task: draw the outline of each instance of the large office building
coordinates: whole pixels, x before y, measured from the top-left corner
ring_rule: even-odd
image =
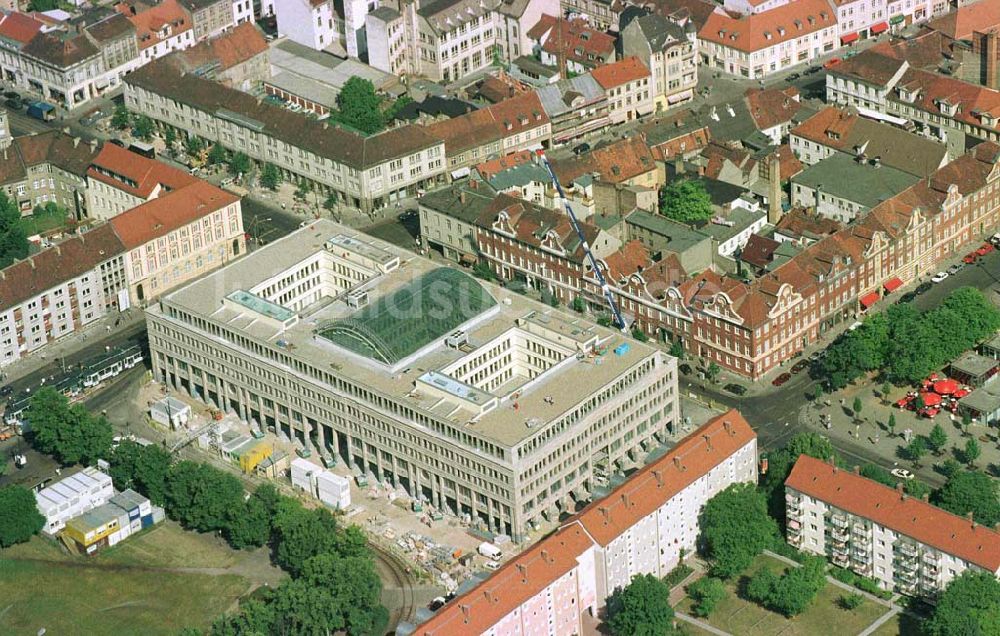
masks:
[[[803,455],[797,461],[786,482],[787,539],[791,545],[801,550],[828,556],[833,564],[875,579],[881,588],[911,595],[932,595],[943,590],[952,579],[969,569],[1000,575],[1000,534],[995,529],[938,508],[921,499],[908,496],[901,488],[894,489],[817,459]]]
[[[523,539],[531,524],[573,509],[577,500],[588,500],[597,475],[639,464],[648,449],[676,433],[678,418],[676,360],[649,346],[499,288],[484,286],[456,268],[444,267],[322,219],[160,299],[147,313],[154,377],[278,433],[337,454],[355,466],[432,503],[436,507],[469,516],[484,527]]]

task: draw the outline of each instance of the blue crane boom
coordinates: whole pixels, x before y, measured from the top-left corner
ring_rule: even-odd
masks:
[[[621,314],[613,294],[590,248],[589,244],[567,199],[560,183],[551,165],[543,151],[539,150],[537,153],[546,168],[552,182],[556,189],[574,229],[583,247],[592,269],[596,276],[606,301],[613,315],[615,326],[627,334],[627,326]]]

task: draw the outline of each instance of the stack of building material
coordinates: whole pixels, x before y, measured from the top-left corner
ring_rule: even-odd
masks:
[[[290,469],[291,479],[293,487],[306,491],[313,497],[316,493],[315,482],[316,484],[316,475],[321,472],[321,468],[305,459],[301,458],[296,458],[291,462]]]
[[[327,471],[322,471],[316,475],[317,496],[323,503],[341,510],[348,508],[351,504],[350,489],[350,479],[336,475]]]

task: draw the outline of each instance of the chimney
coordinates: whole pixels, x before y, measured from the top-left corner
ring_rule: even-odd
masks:
[[[725,420],[723,423],[724,429],[726,433],[730,435],[730,436],[735,435],[735,431],[733,429],[732,424],[729,420]]]
[[[464,618],[464,622],[468,622],[470,615],[470,606],[467,604],[460,604],[459,606]]]
[[[464,190],[460,190],[459,197],[460,203],[465,204],[467,200],[467,198],[465,190],[463,189]]]
[[[606,506],[602,506],[597,509],[601,512],[604,519],[604,524],[607,525],[610,521],[610,511]]]
[[[926,492],[921,496],[921,500],[926,503],[930,502],[929,501],[929,493],[926,493]]]
[[[904,484],[901,482],[897,482],[896,486],[895,488],[897,492],[902,494],[904,491]]]
[[[706,434],[702,436],[706,443],[707,447],[707,451],[710,452],[712,451],[711,437]]]
[[[973,519],[973,512],[971,511],[967,513],[966,512],[965,518],[969,521],[971,522]]]
[[[855,475],[860,475],[860,466],[858,465],[854,465],[853,470]]]
[[[674,464],[677,469],[682,472],[687,469],[682,465],[680,457],[675,456],[674,459]]]
[[[35,264],[32,257],[29,256],[27,259],[32,269],[35,269]]]
[[[497,600],[495,595],[491,589],[484,589],[484,595],[486,599],[489,604],[496,604]]]
[[[769,158],[769,196],[768,223],[775,225],[779,222],[782,216],[781,197],[781,180],[780,161],[776,150]]]
[[[73,140],[73,147],[76,148],[78,147],[80,142],[80,138],[78,137],[74,137]]]
[[[652,470],[652,474],[657,483],[657,487],[662,487],[664,482],[663,481],[663,476],[661,471],[657,470]]]
[[[984,54],[985,59],[981,66],[985,69],[985,86],[995,90],[1000,88],[1000,78],[998,78],[998,55],[1000,55],[1000,43],[998,43],[998,34],[996,30],[992,30],[986,34],[986,42]]]
[[[681,152],[679,150],[676,156],[675,155],[674,164],[675,176],[683,175],[685,171],[684,160]]]
[[[541,557],[543,561],[550,564],[554,562],[552,556],[548,550],[544,549],[541,552]]]
[[[516,567],[521,576],[523,580],[527,581],[527,566],[523,563],[517,563]]]
[[[623,492],[621,496],[622,502],[626,509],[630,507],[630,499],[627,493]]]
[[[97,148],[98,144],[98,143],[97,139],[91,139],[89,143],[92,152],[95,152]]]

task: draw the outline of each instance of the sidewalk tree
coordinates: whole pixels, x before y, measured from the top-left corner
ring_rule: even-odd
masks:
[[[578,296],[573,298],[570,304],[571,309],[579,313],[583,313],[586,308],[585,302],[582,297]]]
[[[891,384],[888,382],[884,382],[881,387],[880,391],[883,403],[888,405],[889,401],[889,396],[891,389]]]
[[[888,470],[876,464],[866,464],[860,468],[860,475],[862,476],[890,487],[894,487],[898,481]]]
[[[193,157],[198,155],[205,148],[205,143],[201,138],[196,135],[189,135],[184,143],[185,151]]]
[[[712,215],[712,206],[711,199],[704,186],[700,181],[688,179],[675,179],[664,186],[659,192],[659,205],[660,213],[673,220],[683,223],[698,223],[708,220]]]
[[[906,456],[917,465],[926,452],[927,448],[925,438],[918,436],[912,439],[910,443],[906,447]]]
[[[673,621],[674,612],[669,603],[670,590],[661,580],[650,574],[634,576],[629,584],[623,588],[617,588],[607,599],[608,626],[613,636],[659,636],[674,633]]]
[[[708,366],[706,370],[706,376],[708,380],[714,383],[718,377],[721,371],[721,369],[715,361],[711,361]]]
[[[130,128],[132,124],[132,119],[131,115],[125,106],[122,104],[116,107],[111,120],[111,125],[114,129],[123,130]]]
[[[313,189],[309,181],[304,180],[300,180],[297,185],[296,189],[294,193],[294,198],[300,201],[304,202]]]
[[[944,448],[948,441],[948,436],[940,424],[935,423],[927,438],[927,445],[932,452],[936,455],[939,455]]]
[[[168,126],[164,132],[164,141],[167,147],[167,148],[171,148],[177,139],[177,135],[176,131],[172,126]]]
[[[261,185],[271,190],[276,190],[281,183],[282,180],[280,171],[277,167],[270,163],[266,163],[261,170],[260,179]]]
[[[962,455],[965,463],[972,467],[981,454],[981,448],[979,443],[973,436],[967,439]]]
[[[140,115],[134,119],[132,132],[135,137],[147,142],[151,140],[155,129],[154,123],[147,115]]]
[[[949,457],[939,464],[937,467],[938,472],[940,473],[948,479],[960,472],[963,468],[961,464],[954,459]]]
[[[240,175],[245,175],[249,173],[252,165],[249,157],[244,152],[235,152],[229,157],[228,164],[230,173],[235,176]]]
[[[969,412],[964,412],[962,415],[961,424],[963,432],[963,435],[968,436],[970,427],[972,422],[972,418]]]
[[[683,347],[679,341],[674,341],[671,345],[669,350],[669,354],[679,359],[685,359],[685,352]]]
[[[887,426],[890,436],[892,436],[895,434],[896,422],[895,414],[891,412],[888,421]]]
[[[15,544],[26,542],[43,528],[45,524],[45,517],[39,512],[34,494],[29,490],[17,484],[0,488],[0,547],[5,548]]]
[[[334,193],[330,193],[325,199],[323,205],[324,209],[331,212],[336,209],[338,204],[336,195]]]
[[[929,497],[933,491],[931,487],[922,481],[915,479],[912,479],[904,481],[904,492],[908,495],[915,498],[920,499],[924,498],[925,496]]]
[[[975,521],[991,528],[1000,521],[1000,491],[996,480],[982,472],[963,470],[950,477],[940,489],[934,493],[933,502],[942,508],[957,515],[965,515],[971,512]]]
[[[768,513],[783,526],[785,517],[785,492],[784,483],[799,455],[804,454],[824,461],[837,460],[832,444],[829,440],[814,432],[801,432],[792,437],[784,447],[768,454],[768,472],[760,479],[759,488],[767,499]]]
[[[706,548],[707,555],[713,559],[711,573],[715,576],[728,579],[745,570],[755,557],[773,544],[778,535],[778,525],[768,514],[766,496],[751,484],[742,483],[729,486],[706,503],[701,516],[702,539]]]
[[[855,396],[852,406],[852,414],[855,419],[858,419],[862,410],[863,406],[860,396]]]
[[[924,623],[924,630],[928,636],[961,636],[995,634],[1000,633],[1000,583],[992,573],[967,570],[951,581],[939,596],[930,619]]]
[[[67,398],[51,387],[42,387],[31,400],[25,416],[31,423],[30,441],[36,450],[51,455],[63,465],[88,464],[109,456],[114,432],[105,418],[93,415],[80,404],[70,406]]]
[[[693,609],[694,614],[699,617],[708,617],[716,607],[726,596],[726,589],[724,583],[719,579],[712,577],[704,577],[699,579],[687,587],[687,593],[695,602]]]
[[[212,144],[212,146],[207,156],[207,160],[210,165],[219,165],[227,163],[228,153],[226,149],[219,143]]]

